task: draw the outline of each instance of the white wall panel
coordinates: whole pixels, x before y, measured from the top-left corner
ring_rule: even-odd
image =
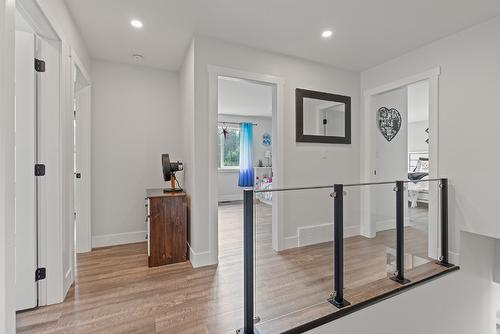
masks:
[[[170,159],[183,161],[184,154],[182,147],[183,130],[180,126],[179,87],[178,76],[174,73],[167,71],[95,60],[92,64],[92,90],[93,100],[92,111],[92,233],[93,237],[104,236],[109,239],[109,235],[132,232],[146,231],[144,200],[146,188],[161,188],[167,186],[163,180],[161,165],[161,153],[170,153]],[[183,183],[182,174],[179,172],[180,182]]]

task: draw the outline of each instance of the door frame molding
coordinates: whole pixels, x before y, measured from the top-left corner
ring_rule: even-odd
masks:
[[[85,86],[79,91],[88,90],[85,95],[86,102],[84,104],[87,108],[81,111],[78,117],[77,124],[77,136],[81,136],[76,141],[82,146],[77,149],[77,163],[80,159],[81,165],[78,171],[84,175],[85,181],[81,183],[80,192],[78,198],[80,211],[85,210],[85,213],[80,214],[81,217],[86,217],[86,219],[77,220],[76,243],[74,248],[76,253],[90,252],[92,249],[91,198],[91,121],[92,117],[91,112],[91,95],[92,83],[90,75],[80,59],[76,51],[70,47],[71,66],[72,70],[71,91],[72,101],[74,101],[78,92],[75,91],[76,78],[75,74],[77,69],[81,73],[85,81]],[[74,200],[76,205],[77,198],[75,196]]]
[[[362,91],[364,103],[363,112],[363,128],[364,137],[361,143],[361,182],[372,182],[375,159],[375,150],[373,146],[372,139],[373,132],[371,108],[373,96],[392,90],[406,86],[410,84],[425,80],[429,80],[429,128],[432,129],[429,134],[429,158],[432,162],[430,165],[429,178],[437,178],[439,173],[439,101],[438,97],[439,93],[439,77],[441,70],[439,66],[427,70]],[[371,203],[370,192],[364,187],[361,194],[361,219],[360,234],[366,237],[375,237],[376,231],[375,223],[371,221],[370,208]],[[435,245],[439,245],[439,225],[433,223],[429,228],[429,254],[432,256],[439,254],[439,247],[431,249],[431,244]],[[436,209],[435,212],[430,212],[429,216],[435,216],[435,219],[429,220],[430,224],[433,220],[439,221],[438,217],[439,213]]]

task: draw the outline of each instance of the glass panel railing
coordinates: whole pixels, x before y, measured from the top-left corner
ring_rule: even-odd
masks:
[[[311,318],[322,316],[321,307],[329,307],[327,301],[333,287],[333,201],[330,196],[332,188],[293,190],[274,192],[256,192],[255,209],[255,311],[256,328],[262,333],[281,332],[294,328],[297,324],[309,322]]]
[[[421,182],[396,181],[356,184],[336,184],[332,186],[299,188],[246,190],[244,196],[244,332],[253,333],[255,328],[261,333],[284,332],[293,329],[305,329],[316,320],[322,322],[351,312],[336,313],[340,310],[355,305],[361,307],[399,292],[401,286],[409,285],[427,278],[458,269],[448,262],[448,184],[447,179],[433,180],[429,179]]]
[[[439,242],[440,200],[440,180],[420,180],[422,181],[409,182],[405,183],[405,209],[404,232],[404,241],[405,271],[406,273],[420,266],[433,262],[439,259]]]
[[[346,290],[355,290],[392,276],[395,271],[396,259],[396,211],[395,182],[386,184],[364,185],[345,186],[344,191],[344,255],[345,271],[344,286]]]

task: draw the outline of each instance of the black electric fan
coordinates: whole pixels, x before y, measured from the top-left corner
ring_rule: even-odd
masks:
[[[183,191],[176,179],[175,173],[179,171],[183,171],[183,163],[178,161],[172,162],[170,161],[169,154],[162,154],[162,159],[163,175],[165,182],[171,181],[171,187],[163,190],[166,192],[178,192]],[[176,183],[180,186],[176,189]]]

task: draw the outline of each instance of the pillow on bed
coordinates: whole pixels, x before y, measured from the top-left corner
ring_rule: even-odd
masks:
[[[428,173],[426,172],[411,172],[413,173],[408,173],[408,179],[415,182],[420,180],[428,176]]]

